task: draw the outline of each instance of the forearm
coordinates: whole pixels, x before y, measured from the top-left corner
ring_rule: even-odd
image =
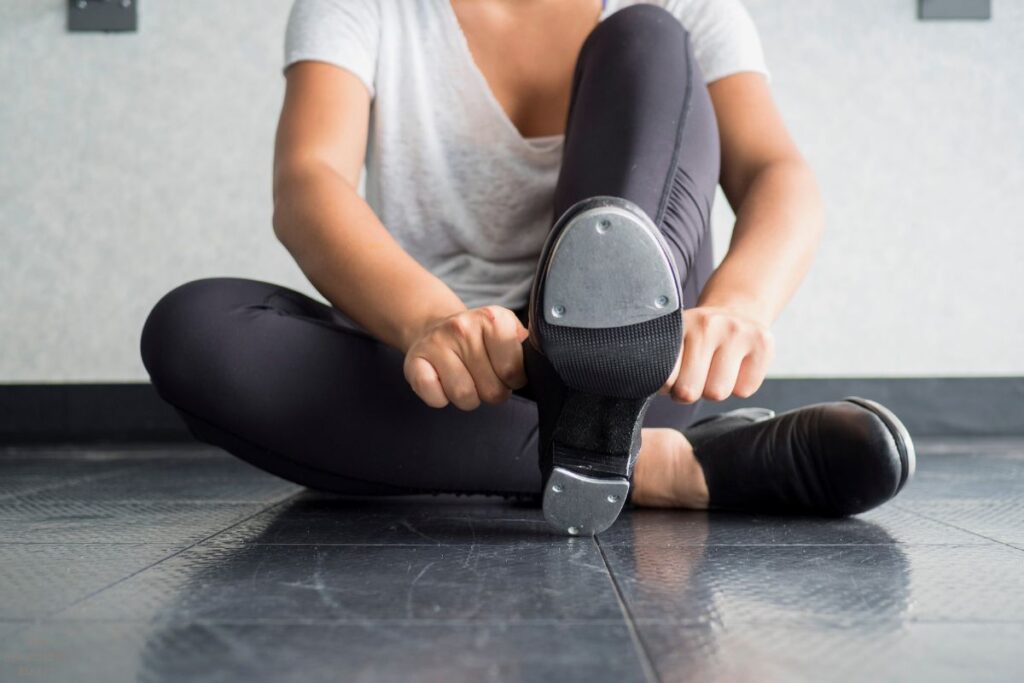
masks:
[[[699,301],[699,306],[716,306],[732,309],[769,326],[785,306],[806,274],[816,250],[824,224],[822,204],[812,172],[803,162],[794,160],[769,165],[751,181],[738,208],[735,227],[727,255],[705,286]]]
[[[404,352],[422,329],[431,323],[466,309],[464,305],[445,283],[424,268],[402,249],[351,185],[326,165],[307,165],[279,174],[275,189],[274,229],[277,235],[310,281],[325,298],[382,341]]]

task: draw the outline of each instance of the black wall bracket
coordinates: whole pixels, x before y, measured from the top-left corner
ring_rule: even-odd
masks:
[[[918,0],[918,18],[922,20],[991,20],[991,0]]]
[[[102,31],[133,32],[137,30],[137,8],[139,0],[68,0],[68,30],[74,32],[81,32]]]

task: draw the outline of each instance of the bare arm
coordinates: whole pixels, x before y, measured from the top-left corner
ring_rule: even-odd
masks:
[[[824,222],[822,204],[813,175],[785,128],[763,75],[744,72],[718,80],[709,86],[721,137],[722,163],[721,184],[737,218],[728,254],[706,284],[696,308],[685,311],[684,344],[679,366],[664,388],[676,400],[687,403],[701,399],[722,400],[731,395],[748,397],[760,387],[774,353],[774,341],[769,328],[804,278],[817,247]]]
[[[712,83],[709,89],[715,108],[721,136],[722,154],[721,184],[737,218],[728,254],[704,288],[699,305],[733,307],[766,325],[773,322],[806,274],[816,250],[824,223],[822,204],[813,174],[800,154],[786,129],[763,76],[745,72]]]
[[[357,77],[343,69],[323,63],[301,62],[288,69],[286,95],[278,129],[274,169],[274,230],[314,286],[333,304],[382,341],[405,352],[404,375],[415,393],[433,408],[452,404],[469,411],[483,402],[498,403],[526,382],[520,343],[527,333],[512,311],[495,306],[469,310],[452,290],[403,250],[356,191],[366,149],[371,95]]]
[[[340,68],[316,62],[300,62],[287,71],[287,91],[277,133],[274,169],[274,230],[279,239],[290,252],[310,281],[329,301],[381,340],[405,352],[425,326],[466,309],[459,298],[440,280],[426,270],[399,246],[356,190],[367,144],[370,96],[364,85],[352,74]]]

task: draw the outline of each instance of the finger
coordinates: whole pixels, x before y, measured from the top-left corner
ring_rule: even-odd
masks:
[[[769,365],[774,355],[774,344],[770,333],[762,332],[757,336],[755,346],[743,361],[740,368],[734,393],[738,396],[744,398],[751,396],[759,389],[764,380]]]
[[[657,393],[662,394],[669,394],[672,388],[676,383],[680,374],[682,358],[682,348],[676,359],[675,364],[668,378],[662,387]]]
[[[751,354],[744,358],[738,373],[733,393],[739,398],[747,398],[753,395],[761,386],[765,377],[767,368],[766,356],[762,354]]]
[[[687,332],[684,336],[683,350],[679,376],[672,389],[671,394],[673,400],[684,403],[692,403],[700,399],[703,393],[710,364],[715,349],[715,345],[710,337],[702,332]]]
[[[518,324],[517,338],[520,343],[524,342],[529,336],[529,329],[520,322],[517,316],[516,320]]]
[[[704,397],[710,400],[719,401],[726,399],[731,395],[736,384],[740,366],[745,356],[745,348],[734,343],[720,346],[714,354],[708,373],[703,393]]]
[[[511,390],[500,380],[493,367],[484,340],[484,331],[481,327],[475,337],[464,340],[462,360],[471,375],[477,394],[482,402],[494,404],[499,403],[507,399]]]
[[[522,345],[525,329],[512,312],[506,315],[498,314],[491,318],[491,326],[485,330],[483,339],[486,353],[495,374],[503,385],[509,389],[518,389],[526,385],[527,380],[524,367]]]
[[[408,359],[404,365],[405,378],[416,395],[429,406],[435,408],[443,408],[449,403],[440,381],[439,375],[431,363],[422,357],[413,357]]]
[[[459,409],[469,411],[479,407],[481,401],[473,377],[460,356],[450,349],[445,348],[439,351],[431,360],[438,373],[445,394],[448,400]]]

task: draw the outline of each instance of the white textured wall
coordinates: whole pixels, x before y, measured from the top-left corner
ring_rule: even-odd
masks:
[[[290,0],[148,0],[142,4],[141,31],[134,35],[66,34],[64,0],[2,0],[0,15],[0,382],[115,381],[145,378],[137,352],[138,331],[150,306],[165,291],[185,280],[208,275],[239,275],[276,281],[310,291],[270,232],[270,173],[272,136],[282,89],[279,68],[281,33]],[[1024,375],[1024,56],[1024,3],[996,0],[994,21],[979,23],[924,23],[916,21],[913,0],[810,2],[803,0],[747,0],[763,35],[781,107],[822,182],[830,223],[821,255],[806,285],[777,327],[779,353],[774,375]],[[727,235],[729,215],[720,203],[718,235]]]
[[[72,34],[65,32],[65,0],[1,0],[0,5],[0,335],[0,382],[137,380],[146,377],[138,353],[139,331],[149,309],[171,287],[187,280],[210,275],[240,275],[299,285],[303,278],[273,236],[270,222],[272,141],[282,94],[281,42],[290,0],[142,0],[139,34]]]
[[[828,228],[815,268],[776,328],[778,351],[775,374],[889,376],[926,375],[1024,375],[1024,25],[1024,1],[994,0],[994,18],[988,22],[921,22],[916,19],[916,0],[865,0],[834,2],[799,0],[745,0],[761,30],[779,104],[804,153],[817,172],[826,203]]]

